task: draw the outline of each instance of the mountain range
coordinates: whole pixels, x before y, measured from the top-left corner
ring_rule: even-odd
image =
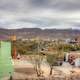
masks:
[[[38,28],[28,28],[14,29],[6,29],[0,28],[0,39],[3,40],[1,39],[6,39],[10,36],[12,35],[16,35],[17,37],[17,39],[23,39],[32,38],[39,37],[43,39],[50,39],[48,38],[53,39],[60,39],[73,38],[79,36],[80,36],[80,30],[76,29],[43,29],[45,30]]]

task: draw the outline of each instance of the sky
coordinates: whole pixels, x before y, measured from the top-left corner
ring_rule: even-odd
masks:
[[[80,29],[80,0],[0,0],[0,28],[16,29],[17,28],[40,28],[44,29],[47,28],[52,29],[50,28],[63,29],[71,28],[74,29]]]

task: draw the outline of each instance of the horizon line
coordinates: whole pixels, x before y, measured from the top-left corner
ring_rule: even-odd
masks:
[[[21,28],[0,28],[1,29],[8,29],[9,30],[14,29],[12,30],[19,29],[36,29],[47,30],[45,29],[52,30],[50,29],[59,30],[80,30],[80,28],[42,28],[38,27],[40,28],[34,27],[32,27],[28,28],[30,27],[25,28],[27,27],[23,27]]]

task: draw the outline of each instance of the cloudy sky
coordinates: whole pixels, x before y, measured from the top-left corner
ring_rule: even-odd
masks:
[[[0,28],[6,28],[10,29],[14,28],[12,29],[19,28],[40,28],[44,29],[47,28],[51,28],[64,29],[68,28],[77,29],[75,28],[80,29],[80,0],[0,0]]]

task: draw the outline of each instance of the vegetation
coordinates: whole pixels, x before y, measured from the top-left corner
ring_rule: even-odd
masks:
[[[40,41],[40,47],[39,45],[40,51],[44,51],[49,49],[50,47],[52,50],[52,52],[60,50],[59,51],[67,52],[72,51],[76,51],[80,50],[80,45],[78,44],[66,44],[58,42],[50,41],[52,42],[48,41]],[[35,41],[23,41],[19,40],[15,42],[14,45],[16,46],[17,50],[18,53],[28,55],[35,54],[37,50],[37,45],[39,44]]]
[[[42,75],[41,66],[41,64],[43,60],[43,56],[39,55],[33,55],[29,57],[31,58],[30,59],[34,67],[34,69],[36,72],[38,77]]]
[[[61,45],[57,44],[54,43],[53,48],[55,49],[55,53],[53,54],[48,54],[47,57],[47,61],[50,67],[50,75],[52,75],[53,66],[56,66],[61,65],[64,58],[63,47]],[[58,62],[59,62],[59,63],[58,64]]]
[[[56,66],[57,64],[57,55],[56,54],[54,55],[47,55],[47,61],[50,67],[50,75],[52,75],[53,66]]]
[[[27,40],[29,41],[23,41],[19,40],[13,43],[13,45],[15,45],[17,49],[17,52],[23,55],[30,55],[30,59],[33,65],[35,70],[38,77],[42,75],[41,66],[41,64],[43,60],[44,56],[46,56],[46,59],[50,67],[50,73],[48,74],[52,75],[52,72],[54,68],[54,66],[58,66],[56,65],[60,64],[60,66],[64,58],[64,52],[75,51],[80,50],[80,45],[78,44],[66,44],[58,42],[50,41],[39,41],[33,40],[35,41],[31,41]],[[52,53],[49,53],[50,52]]]

